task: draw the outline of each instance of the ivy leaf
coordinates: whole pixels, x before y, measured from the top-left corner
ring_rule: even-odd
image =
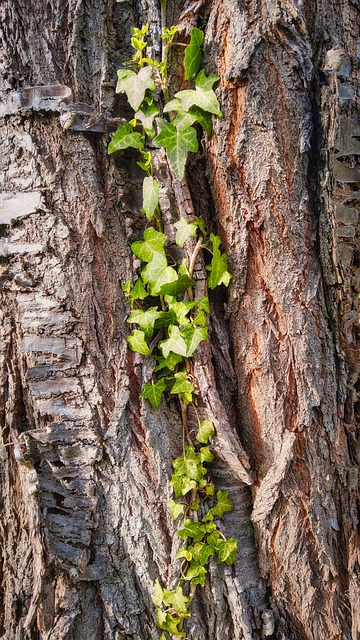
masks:
[[[217,547],[219,541],[221,540],[219,532],[216,530],[215,530],[207,536],[207,543],[212,546],[215,547]]]
[[[158,345],[166,359],[171,351],[172,352],[185,357],[186,356],[187,348],[186,343],[178,326],[169,326],[169,338],[163,341]]]
[[[194,539],[194,542],[200,542],[204,537],[206,533],[203,526],[198,522],[194,522],[187,518],[184,522],[184,527],[175,533],[184,540],[190,538]]]
[[[160,607],[163,601],[163,590],[158,579],[156,579],[154,583],[154,586],[155,590],[151,596],[153,602],[156,607]]]
[[[215,486],[212,482],[207,485],[205,491],[206,489],[206,495],[209,496],[213,496],[215,492]]]
[[[196,543],[192,549],[192,559],[197,563],[201,565],[201,566],[205,566],[212,555],[214,555],[215,548],[211,545],[202,543]]]
[[[193,324],[198,325],[206,325],[206,316],[205,312],[201,310],[194,319],[193,322]]]
[[[132,243],[131,248],[134,255],[144,262],[151,262],[155,254],[161,254],[165,257],[164,245],[167,239],[167,236],[151,227],[144,232],[144,240]]]
[[[199,29],[195,27],[192,30],[190,34],[190,44],[186,47],[185,52],[184,62],[185,70],[185,79],[188,80],[197,73],[200,68],[202,61],[202,53],[201,48],[204,38],[204,33]]]
[[[184,578],[185,580],[190,581],[194,584],[199,584],[203,586],[205,582],[207,571],[204,567],[198,564],[191,562],[187,572]]]
[[[155,321],[160,314],[157,307],[151,307],[145,311],[143,311],[140,309],[133,310],[131,314],[127,320],[128,323],[134,323],[138,324],[144,333],[146,338],[151,338],[153,334]]]
[[[147,356],[151,354],[150,350],[145,340],[145,336],[143,331],[133,330],[132,334],[127,337],[127,343],[130,349],[133,351]]]
[[[137,165],[141,167],[142,169],[148,173],[151,173],[152,165],[152,159],[151,152],[149,151],[140,150],[141,155],[143,159],[143,161],[137,162]]]
[[[160,113],[160,110],[153,104],[148,105],[144,102],[142,105],[140,110],[135,113],[135,118],[140,121],[143,127],[145,133],[151,138],[153,137],[155,132],[153,125],[154,118]]]
[[[198,326],[188,325],[183,328],[182,333],[185,339],[187,347],[186,357],[192,357],[201,341],[207,340],[208,336],[208,326]]]
[[[141,133],[134,132],[130,124],[126,122],[121,126],[117,130],[108,146],[108,154],[131,147],[138,149],[142,149],[144,146],[144,141]]]
[[[188,547],[187,550],[185,547],[181,547],[177,553],[175,557],[179,559],[184,558],[188,561],[190,561],[192,558],[192,553],[191,551],[192,547]]]
[[[181,108],[178,112],[177,116],[175,118],[172,122],[172,123],[176,128],[179,132],[180,132],[186,129],[192,125],[197,120],[196,116],[190,113],[185,111]]]
[[[184,595],[181,586],[178,586],[177,588],[171,591],[169,590],[165,590],[163,600],[165,605],[170,606],[172,605],[178,614],[189,615],[187,604],[189,602],[190,598]]]
[[[158,206],[159,200],[159,183],[157,179],[150,176],[146,176],[143,182],[143,207],[141,210],[146,216],[149,221],[151,221]]]
[[[178,280],[178,276],[175,270],[171,267],[169,267],[166,257],[160,253],[154,253],[153,258],[142,271],[142,275],[143,281],[147,284],[150,295],[155,295],[159,294],[164,284],[170,283]]]
[[[212,119],[210,114],[199,107],[194,105],[190,108],[189,112],[196,120],[201,126],[208,135],[210,135],[212,130]]]
[[[174,474],[171,479],[170,483],[174,490],[175,495],[176,499],[185,495],[197,487],[197,484],[195,480],[191,480],[185,476],[180,478],[178,475]]]
[[[184,243],[191,237],[196,237],[196,234],[198,225],[195,223],[188,223],[185,218],[182,218],[174,225],[177,230],[176,235],[176,243],[179,247],[183,247]]]
[[[166,388],[166,383],[163,378],[156,382],[152,381],[148,384],[144,384],[143,392],[140,396],[146,399],[151,403],[152,407],[153,406],[157,409],[159,408],[162,400],[162,395]]]
[[[142,281],[139,277],[134,286],[129,292],[129,294],[132,300],[133,301],[138,299],[141,300],[145,299],[149,294],[147,293]]]
[[[200,448],[200,452],[199,453],[201,462],[211,462],[214,460],[214,456],[211,452],[208,446],[205,446]]]
[[[204,296],[202,296],[202,298],[197,302],[197,306],[200,312],[200,310],[202,310],[209,314],[210,310],[210,306],[208,297]]]
[[[230,567],[235,561],[236,556],[236,552],[238,544],[237,540],[233,538],[229,538],[227,541],[219,540],[216,546],[218,557],[218,562],[225,562]]]
[[[196,306],[197,302],[195,301],[183,301],[181,302],[175,302],[169,303],[169,312],[172,312],[175,316],[176,322],[180,325],[189,324],[190,320],[187,316],[190,310]]]
[[[173,394],[179,394],[182,398],[184,394],[190,394],[195,390],[192,384],[187,378],[186,372],[179,372],[175,374],[176,381],[169,392]],[[173,327],[177,329],[177,327]]]
[[[164,630],[168,632],[176,637],[185,637],[185,632],[178,629],[178,626],[182,619],[178,617],[165,612],[158,608],[157,611],[157,624],[159,628]]]
[[[203,444],[207,444],[210,438],[214,435],[215,431],[213,427],[213,423],[209,419],[202,421],[200,425],[196,436],[196,440],[201,443]]]
[[[166,150],[170,166],[177,178],[181,180],[184,176],[185,168],[188,152],[196,152],[198,149],[198,144],[196,131],[193,127],[189,127],[180,131],[172,124],[161,118],[157,118],[157,123],[160,129],[159,133],[154,139],[154,144],[164,147]]]
[[[183,90],[176,93],[175,97],[181,100],[183,110],[189,111],[192,106],[196,106],[199,107],[205,111],[222,118],[222,114],[219,103],[213,90],[205,90],[198,86],[195,90]]]
[[[159,358],[158,365],[155,367],[154,372],[160,371],[161,369],[166,368],[170,370],[170,371],[174,371],[175,367],[179,363],[184,359],[181,355],[173,353],[170,352],[167,358]]]
[[[166,103],[166,104],[163,109],[164,113],[172,111],[177,111],[182,110],[182,104],[180,99],[176,98],[175,98]]]
[[[176,520],[179,516],[184,514],[184,509],[185,511],[184,505],[176,502],[173,500],[171,500],[166,502],[173,520]]]
[[[220,78],[219,76],[215,74],[211,74],[207,77],[204,70],[202,68],[196,77],[195,82],[196,86],[206,91],[207,91],[211,90],[213,86]]]
[[[118,80],[116,88],[116,93],[125,92],[130,106],[137,112],[144,98],[147,89],[154,91],[156,87],[152,76],[153,72],[152,68],[149,65],[140,69],[138,73],[127,69],[122,69],[118,70]]]
[[[215,517],[221,518],[225,513],[231,511],[233,507],[233,503],[229,497],[227,492],[218,491],[216,495],[217,499],[216,505],[212,508],[209,511],[203,519],[203,522],[210,521]]]
[[[195,280],[191,279],[188,275],[181,275],[175,282],[175,280],[169,284],[166,284],[162,286],[159,292],[159,295],[170,295],[175,297],[181,294],[185,291],[190,287],[192,287],[196,284]]]
[[[211,264],[206,267],[210,272],[208,279],[208,285],[211,290],[221,284],[228,285],[232,276],[231,275],[228,270],[228,259],[226,253],[221,253],[219,248],[221,241],[220,237],[213,234],[210,235],[210,240],[212,244],[213,254]]]

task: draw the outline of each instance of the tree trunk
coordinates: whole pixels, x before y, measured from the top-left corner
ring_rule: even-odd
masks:
[[[216,424],[214,476],[218,487],[228,489],[235,506],[224,520],[225,533],[239,539],[238,559],[232,568],[212,565],[206,587],[197,590],[186,627],[189,638],[203,640],[275,638],[301,640],[357,639],[359,632],[359,552],[356,507],[359,457],[359,241],[359,125],[356,117],[360,54],[357,44],[357,8],[352,0],[223,0],[184,2],[168,2],[168,24],[178,24],[183,38],[195,24],[205,30],[205,69],[222,77],[216,90],[224,115],[188,166],[187,183],[167,177],[161,200],[164,219],[168,222],[187,212],[189,186],[196,213],[204,215],[209,229],[220,234],[234,275],[228,292],[211,296],[210,341],[195,361],[195,374],[202,397]],[[160,10],[155,1],[76,0],[3,0],[0,10],[2,42],[1,167],[3,178],[0,206],[1,306],[1,414],[0,635],[3,639],[80,640],[158,639],[151,596],[155,577],[171,587],[178,572],[176,535],[165,503],[170,497],[171,459],[181,454],[181,416],[176,401],[163,402],[157,411],[140,398],[142,384],[151,374],[151,366],[127,348],[126,304],[120,285],[136,275],[129,246],[141,232],[141,175],[135,151],[108,157],[107,145],[122,116],[129,115],[123,98],[114,96],[116,69],[130,57],[130,26],[149,23],[155,52],[159,50]],[[175,53],[171,60],[171,83],[179,86],[179,64]]]

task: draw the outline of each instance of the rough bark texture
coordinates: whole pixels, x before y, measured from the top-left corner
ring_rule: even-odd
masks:
[[[228,297],[212,299],[211,340],[201,351],[194,368],[203,401],[217,425],[215,476],[218,487],[228,489],[236,508],[224,521],[227,534],[239,538],[238,560],[232,569],[212,566],[207,586],[196,594],[188,627],[189,637],[205,640],[276,638],[300,640],[356,639],[360,633],[357,489],[359,454],[359,226],[359,124],[357,119],[360,57],[356,2],[339,0],[202,0],[169,3],[167,23],[178,23],[184,33],[196,24],[206,31],[205,66],[222,77],[217,91],[225,115],[188,169],[188,186],[172,179],[160,153],[157,168],[164,178],[161,201],[165,224],[194,209],[205,216],[209,229],[221,233],[234,275]],[[167,511],[171,459],[181,451],[180,414],[174,401],[155,411],[139,398],[142,383],[151,376],[151,366],[126,349],[126,306],[119,283],[135,278],[129,243],[139,236],[143,221],[139,214],[141,175],[132,152],[110,159],[105,152],[110,135],[126,112],[125,102],[114,95],[116,68],[129,57],[129,26],[149,22],[155,44],[159,40],[160,8],[151,1],[120,2],[100,0],[3,0],[0,8],[2,95],[0,110],[2,191],[0,195],[1,317],[0,372],[1,421],[0,636],[4,639],[77,640],[158,638],[150,596],[156,576],[171,586],[177,571],[174,527]],[[172,69],[174,86],[182,83],[175,55]],[[203,283],[203,266],[196,271]]]

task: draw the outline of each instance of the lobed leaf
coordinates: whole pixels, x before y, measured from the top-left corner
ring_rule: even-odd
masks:
[[[232,276],[231,275],[228,270],[228,259],[226,253],[221,253],[219,248],[221,241],[220,237],[213,234],[210,235],[210,240],[212,244],[213,255],[211,264],[206,267],[210,273],[208,277],[208,285],[211,290],[221,284],[228,285]]]
[[[162,341],[159,345],[164,357],[167,358],[170,352],[180,355],[185,357],[187,349],[186,343],[179,328],[173,325],[169,327],[169,339]]]
[[[151,227],[144,232],[144,240],[132,243],[131,248],[134,255],[144,262],[151,262],[156,254],[161,254],[166,260],[165,255],[164,246],[167,239],[167,236]]]
[[[144,146],[144,141],[141,133],[134,132],[130,124],[126,122],[121,126],[117,130],[108,146],[108,153],[110,154],[130,147],[138,149],[142,149]]]
[[[178,222],[173,225],[177,229],[176,236],[176,244],[182,248],[187,240],[191,237],[196,237],[196,234],[198,226],[196,223],[188,223],[185,218],[181,218]]]
[[[175,297],[183,293],[190,287],[192,287],[196,284],[195,280],[184,274],[179,277],[175,282],[175,280],[169,284],[163,285],[159,291],[159,295],[170,295]]]
[[[161,402],[163,393],[166,388],[166,383],[164,379],[161,379],[157,382],[152,381],[148,384],[144,384],[143,392],[140,396],[146,399],[152,404],[150,405],[154,406],[157,410],[160,406]]]
[[[187,348],[186,357],[192,357],[201,341],[207,340],[208,336],[208,326],[199,326],[187,325],[183,328],[182,335],[184,336]]]
[[[183,90],[176,93],[175,97],[181,100],[182,107],[184,111],[189,111],[194,106],[199,107],[205,111],[222,118],[222,114],[219,103],[213,90],[205,90],[199,87],[195,90]]]
[[[147,356],[151,354],[150,350],[145,340],[145,336],[143,331],[133,330],[132,334],[127,337],[127,343],[130,349],[130,350]]]
[[[142,271],[142,275],[143,281],[147,284],[150,295],[155,295],[159,294],[163,286],[168,283],[174,282],[178,280],[178,276],[175,270],[171,267],[169,267],[166,257],[161,253],[154,253],[152,260],[146,266]]]
[[[173,519],[175,520],[180,516],[178,515],[183,515],[185,509],[183,504],[178,503],[173,500],[171,500],[167,502],[167,503],[170,513]]]
[[[185,69],[185,79],[188,80],[197,73],[200,68],[202,61],[202,53],[201,48],[204,38],[204,33],[199,29],[195,27],[192,30],[190,34],[190,42],[185,51],[184,63]]]
[[[143,206],[141,210],[146,216],[149,221],[151,221],[154,215],[159,203],[159,183],[157,179],[150,176],[146,176],[143,182]]]
[[[159,133],[154,139],[154,144],[164,147],[166,149],[170,167],[178,179],[182,179],[184,175],[188,151],[196,152],[198,149],[198,144],[196,132],[193,127],[189,127],[180,131],[173,124],[168,122],[161,118],[157,118],[157,123],[160,129]]]
[[[153,78],[153,71],[151,66],[146,66],[141,68],[138,73],[127,69],[122,69],[118,70],[118,80],[116,88],[116,93],[125,92],[130,105],[136,113],[144,99],[146,90],[148,89],[154,91],[156,87]]]
[[[135,323],[139,325],[141,329],[144,333],[146,338],[151,338],[153,334],[155,321],[159,317],[160,313],[156,307],[151,307],[145,311],[143,311],[140,309],[133,310],[128,319],[127,320],[128,323]]]

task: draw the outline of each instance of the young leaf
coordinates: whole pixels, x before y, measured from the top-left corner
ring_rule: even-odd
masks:
[[[199,453],[201,462],[211,462],[214,460],[214,456],[211,452],[208,446],[205,446],[200,448],[200,452]]]
[[[158,579],[156,579],[154,583],[154,586],[155,590],[151,596],[153,602],[155,606],[160,607],[163,601],[163,590]]]
[[[200,312],[202,310],[208,313],[210,312],[210,308],[209,301],[208,297],[204,296],[202,296],[202,298],[197,302],[197,306]]]
[[[219,540],[216,546],[218,557],[218,562],[225,562],[229,567],[235,562],[236,552],[238,544],[236,539],[230,537],[227,541]]]
[[[210,438],[214,435],[215,431],[213,427],[213,423],[209,419],[202,421],[199,427],[196,437],[197,441],[203,444],[207,444]]]
[[[182,248],[184,244],[190,237],[196,237],[196,234],[198,226],[196,223],[188,223],[185,218],[181,218],[178,222],[173,225],[177,229],[176,236],[176,244]]]
[[[158,206],[159,200],[159,183],[157,179],[150,176],[146,176],[143,182],[143,207],[141,211],[146,214],[147,219],[151,221]]]
[[[139,166],[145,171],[149,174],[151,173],[152,169],[152,159],[151,152],[148,151],[140,150],[141,155],[143,159],[143,161],[139,162],[137,162],[138,167]]]
[[[178,276],[175,270],[171,267],[169,267],[166,257],[160,253],[155,253],[152,259],[142,271],[142,275],[143,281],[147,284],[150,295],[155,295],[159,294],[164,284],[165,284],[177,281]]]
[[[166,150],[170,166],[177,178],[181,180],[184,175],[188,151],[196,152],[198,149],[198,144],[196,132],[194,128],[190,127],[180,131],[171,123],[166,121],[161,118],[157,118],[157,123],[160,129],[159,133],[154,139],[154,144],[164,147]]]
[[[212,508],[209,511],[203,519],[204,522],[211,520],[215,517],[220,518],[227,512],[231,511],[233,507],[233,503],[229,497],[227,492],[218,491],[216,495],[217,499],[216,505]]]
[[[141,300],[145,299],[149,294],[147,293],[142,281],[139,277],[134,286],[130,291],[129,294],[132,300],[133,301],[138,299]]]
[[[184,540],[191,538],[196,542],[200,542],[204,537],[206,533],[203,526],[198,522],[194,522],[187,518],[184,522],[184,527],[178,531],[177,530],[177,535]]]
[[[135,112],[138,111],[143,100],[147,89],[154,91],[156,87],[152,76],[153,71],[151,66],[147,66],[140,69],[138,73],[127,69],[122,69],[118,70],[118,80],[116,88],[116,93],[125,92],[127,96],[129,104],[133,108]]]
[[[169,393],[178,394],[191,394],[194,390],[192,383],[187,379],[186,372],[179,372],[175,374],[176,381],[172,387]],[[178,327],[173,327],[176,328]]]
[[[166,388],[166,383],[164,379],[160,379],[159,381],[155,383],[152,380],[150,384],[144,384],[143,392],[140,396],[146,399],[151,403],[152,407],[153,406],[157,409],[159,408],[162,400],[162,395]]]
[[[159,343],[159,347],[162,352],[164,357],[167,358],[170,352],[172,352],[182,356],[186,356],[187,347],[184,339],[180,330],[177,326],[169,326],[169,338]]]
[[[134,132],[130,124],[126,122],[121,126],[117,130],[108,146],[108,153],[110,154],[115,152],[121,150],[131,147],[139,149],[142,149],[144,145],[143,137],[140,133]]]
[[[192,558],[194,561],[202,566],[205,566],[212,555],[214,555],[215,548],[211,545],[202,543],[196,543],[193,548],[192,553]]]
[[[128,323],[134,323],[138,324],[144,333],[146,338],[151,338],[153,334],[154,328],[155,320],[159,317],[160,313],[156,307],[151,307],[145,311],[138,309],[134,309],[127,320]]]
[[[157,366],[155,367],[154,372],[160,371],[161,369],[166,368],[170,370],[168,371],[174,371],[175,367],[179,363],[184,359],[181,355],[173,353],[170,352],[167,358],[159,358],[159,361]]]
[[[189,602],[190,598],[184,595],[180,586],[177,587],[177,588],[171,591],[169,590],[164,590],[164,595],[163,600],[165,605],[170,606],[172,605],[178,614],[189,615],[187,604]]]
[[[205,578],[207,571],[204,567],[194,562],[191,562],[187,572],[184,578],[185,580],[190,581],[194,584],[200,584],[204,587]]]
[[[212,89],[213,85],[221,78],[219,76],[215,74],[211,74],[208,76],[206,76],[205,72],[202,68],[196,77],[195,82],[196,86],[204,90],[204,91],[208,91]]]
[[[185,291],[190,287],[192,287],[197,283],[187,275],[181,275],[175,282],[175,280],[169,284],[166,284],[162,286],[159,292],[160,295],[166,295],[177,296],[181,294]]]
[[[133,330],[132,334],[127,337],[127,344],[131,350],[147,356],[151,354],[150,350],[145,340],[145,336],[143,331]]]
[[[226,252],[221,254],[219,247],[221,243],[220,237],[213,234],[210,235],[210,240],[212,244],[213,254],[211,264],[206,267],[210,272],[208,279],[208,285],[211,290],[221,284],[228,285],[232,276],[228,271],[228,261]]]
[[[197,302],[195,301],[186,301],[184,302],[175,302],[169,303],[169,312],[172,312],[175,316],[175,321],[180,325],[189,324],[190,320],[187,316],[190,310],[196,306]]]
[[[155,323],[155,328],[159,329],[160,328],[166,328],[172,324],[181,324],[177,322],[177,317],[175,312],[169,307],[169,311],[163,311],[159,312],[159,316]]]
[[[200,326],[186,325],[183,329],[182,333],[185,339],[187,347],[186,357],[192,357],[201,341],[207,340],[208,336],[208,326]]]
[[[161,254],[165,257],[164,244],[167,239],[166,235],[157,231],[151,227],[144,232],[144,240],[135,242],[131,246],[132,252],[139,258],[144,262],[151,262],[155,254]]]
[[[154,104],[148,105],[144,102],[143,103],[140,110],[135,113],[135,118],[140,121],[143,127],[145,134],[152,138],[155,132],[153,125],[154,118],[161,112]]]
[[[157,624],[159,628],[169,632],[171,634],[176,637],[185,637],[185,632],[177,628],[182,619],[178,617],[165,612],[158,608],[157,611]]]
[[[178,559],[184,558],[188,561],[190,561],[192,558],[192,553],[191,551],[192,547],[184,548],[186,547],[181,547],[177,553],[176,556]]]
[[[186,47],[185,52],[184,62],[185,70],[185,79],[188,80],[197,73],[200,68],[202,60],[202,55],[201,46],[203,42],[204,38],[204,32],[197,28],[193,28],[190,34],[190,44]]]
[[[208,90],[206,91],[200,87],[195,90],[183,90],[176,93],[175,97],[181,100],[183,110],[189,111],[192,106],[196,106],[199,107],[205,111],[215,115],[221,118],[222,114],[219,103],[213,90]]]
[[[189,114],[192,115],[201,126],[208,135],[210,135],[212,130],[212,121],[211,114],[210,114],[194,104],[189,110]]]
[[[184,514],[184,505],[176,502],[174,500],[170,500],[167,504],[168,507],[171,515],[174,520],[176,520],[179,516]]]

